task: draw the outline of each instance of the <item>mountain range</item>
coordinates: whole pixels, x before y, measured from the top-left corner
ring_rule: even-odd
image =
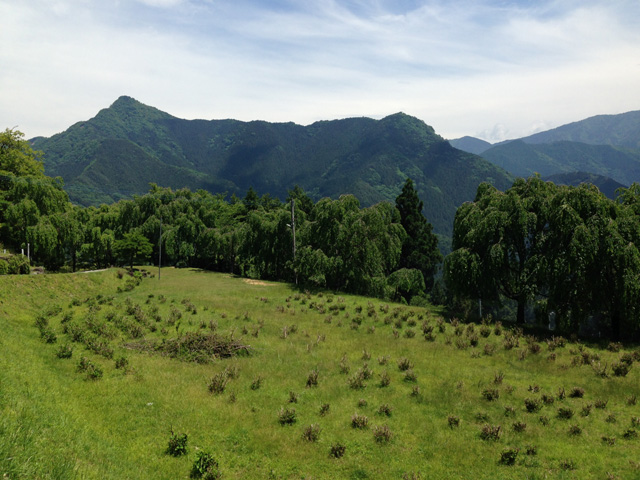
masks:
[[[32,140],[33,147],[44,152],[45,173],[51,176],[61,176],[72,201],[84,205],[108,203],[148,191],[150,183],[176,188],[186,187],[243,196],[251,186],[257,193],[285,199],[289,190],[298,184],[314,199],[352,193],[366,206],[385,200],[394,202],[408,176],[412,178],[424,205],[424,213],[438,234],[450,237],[455,211],[459,205],[474,198],[478,184],[486,180],[501,189],[511,186],[514,177],[502,169],[479,157],[453,147],[431,127],[415,117],[399,113],[381,119],[359,118],[317,122],[305,127],[293,123],[245,122],[233,120],[183,120],[124,96],[89,120],[77,123],[61,133],[48,138],[40,137]]]
[[[633,111],[616,115],[600,115],[525,137],[492,145],[483,140],[472,137],[465,137],[449,141],[452,145],[465,151],[480,155],[487,160],[516,176],[526,177],[538,172],[542,177],[558,181],[561,177],[569,184],[582,183],[587,177],[604,192],[610,192],[613,185],[629,186],[632,182],[640,182],[640,111]]]

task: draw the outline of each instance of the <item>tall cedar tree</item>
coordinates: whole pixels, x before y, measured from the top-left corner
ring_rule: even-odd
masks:
[[[407,178],[401,193],[396,199],[396,205],[401,217],[401,223],[407,233],[407,237],[403,243],[399,266],[401,268],[416,269],[422,271],[427,292],[432,289],[438,264],[442,261],[442,255],[438,249],[438,241],[436,235],[432,233],[432,226],[422,213],[424,205],[419,198],[412,180]]]

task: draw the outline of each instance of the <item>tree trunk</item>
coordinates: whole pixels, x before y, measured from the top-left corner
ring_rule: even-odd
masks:
[[[517,324],[522,326],[525,322],[525,312],[526,300],[521,298],[520,298],[516,301],[518,301],[517,310]]]

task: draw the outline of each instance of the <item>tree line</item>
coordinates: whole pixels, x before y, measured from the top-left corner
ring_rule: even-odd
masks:
[[[517,303],[517,323],[524,324],[526,307],[534,304],[543,322],[552,311],[563,330],[576,332],[587,318],[597,316],[603,334],[618,338],[637,338],[640,330],[640,185],[634,183],[629,189],[622,189],[615,201],[606,198],[593,185],[583,184],[578,187],[559,186],[534,176],[527,179],[517,179],[511,188],[502,192],[487,184],[480,185],[474,202],[465,203],[458,210],[455,217],[452,243],[453,251],[444,261],[444,278],[451,292],[463,298],[477,300],[487,305],[495,305],[507,299]]]
[[[28,245],[33,261],[49,270],[108,267],[115,264],[158,263],[183,267],[196,267],[263,279],[292,281],[298,284],[408,301],[424,299],[432,285],[441,258],[431,226],[421,213],[422,206],[412,181],[408,178],[395,206],[385,202],[363,209],[354,195],[344,195],[334,200],[325,198],[314,203],[301,188],[295,187],[284,202],[267,194],[260,196],[252,189],[242,198],[186,189],[173,190],[152,184],[147,194],[99,207],[78,207],[70,203],[59,178],[53,179],[44,175],[40,155],[33,151],[20,132],[7,129],[0,137],[0,231],[4,245],[18,251]]]

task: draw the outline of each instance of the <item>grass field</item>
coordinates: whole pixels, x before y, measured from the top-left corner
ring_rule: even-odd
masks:
[[[640,478],[640,423],[638,350],[530,338],[498,326],[443,322],[437,310],[409,307],[343,294],[300,292],[285,284],[246,281],[226,275],[183,269],[163,269],[160,281],[156,276],[136,280],[116,269],[96,273],[0,277],[0,474],[2,478],[164,479],[189,478],[198,455],[205,451],[215,457],[222,478],[345,479],[437,479]],[[249,349],[249,353],[214,359],[194,349],[195,341],[212,338]],[[171,433],[187,435],[186,455],[174,456],[166,453]]]

